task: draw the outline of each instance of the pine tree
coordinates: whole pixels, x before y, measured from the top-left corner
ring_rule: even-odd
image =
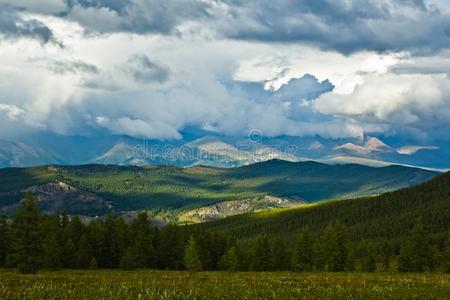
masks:
[[[267,235],[263,237],[259,238],[258,237],[256,245],[254,261],[253,268],[256,271],[266,271],[270,270],[271,266],[271,254],[269,242]]]
[[[347,244],[348,242],[347,240],[346,229],[344,225],[338,221],[334,224],[334,230],[336,237],[337,251],[336,260],[334,263],[333,270],[336,271],[343,271],[345,270],[345,266],[348,254]]]
[[[151,268],[156,266],[156,252],[154,246],[154,241],[156,230],[152,226],[148,218],[148,214],[144,212],[139,214],[135,220],[132,223],[130,227],[132,250],[135,256],[136,264],[136,268]]]
[[[178,270],[184,268],[183,255],[185,248],[185,240],[184,233],[180,229],[173,225],[168,225],[162,229],[160,233],[159,244],[157,249],[158,263],[158,267],[161,269],[165,269]]]
[[[401,249],[399,259],[398,270],[402,272],[424,272],[427,268],[430,270],[434,268],[435,262],[434,252],[429,240],[428,235],[426,231],[420,218],[419,218],[410,233],[408,238],[405,242]]]
[[[353,248],[350,248],[348,251],[348,252],[345,264],[345,271],[350,272],[356,271],[355,270],[355,263],[356,261],[355,252]]]
[[[291,259],[289,254],[287,250],[286,244],[284,242],[281,238],[273,238],[271,244],[272,244],[271,251],[271,270],[278,271],[284,270],[288,270],[290,267],[290,263]]]
[[[16,213],[13,221],[12,228],[14,239],[12,245],[12,253],[9,258],[21,273],[36,273],[42,262],[41,252],[42,234],[41,230],[40,215],[38,211],[35,199],[31,192],[27,192]]]
[[[374,272],[376,269],[376,249],[373,243],[374,242],[366,241],[362,243],[360,252],[361,252],[362,257],[361,262],[361,271],[366,272]]]
[[[43,225],[43,231],[45,235],[43,238],[42,246],[43,254],[43,266],[47,268],[54,269],[58,269],[63,267],[62,258],[63,249],[62,245],[61,220],[59,213],[54,215],[49,217],[47,217]]]
[[[445,273],[450,274],[450,231],[445,245],[445,249],[443,255],[443,269]]]
[[[292,258],[292,267],[291,267],[293,271],[308,271],[312,270],[314,255],[313,250],[314,244],[309,228],[304,228],[300,233],[296,244],[294,248],[294,252]]]
[[[345,233],[345,229],[341,223],[337,222],[333,225],[328,225],[322,234],[320,241],[320,250],[321,262],[327,271],[336,272],[345,270],[345,262],[347,257],[347,253]]]
[[[390,258],[391,250],[389,245],[386,240],[382,243],[382,247],[381,251],[382,253],[382,257],[383,267],[384,271],[388,271],[390,268]]]
[[[220,260],[219,265],[220,270],[231,271],[231,272],[236,271],[239,269],[239,265],[237,252],[235,246],[233,246],[224,254]]]
[[[403,245],[400,250],[400,253],[398,259],[398,265],[397,267],[399,272],[412,272],[415,270],[414,255],[414,250],[410,241],[408,239]]]
[[[93,252],[92,246],[89,242],[87,235],[88,234],[83,234],[80,239],[78,245],[78,250],[76,254],[76,266],[80,268],[88,268],[94,255],[94,250]]]
[[[5,265],[6,261],[6,257],[7,257],[10,251],[10,242],[12,238],[10,235],[10,230],[9,225],[8,225],[6,216],[0,216],[0,267]]]
[[[121,269],[126,270],[133,270],[140,267],[141,266],[139,260],[138,255],[139,250],[133,247],[129,247],[126,251],[124,255],[121,259],[120,266]]]
[[[191,236],[185,249],[184,256],[184,265],[187,270],[192,271],[201,271],[202,269],[202,265],[201,261],[199,257],[197,244],[193,236]]]
[[[215,268],[215,264],[213,260],[213,256],[211,252],[214,252],[215,248],[216,247],[212,247],[213,242],[210,233],[204,231],[199,234],[196,239],[199,250],[199,255],[202,262],[203,268],[205,270],[212,270]],[[222,259],[223,255],[222,257],[219,259]]]

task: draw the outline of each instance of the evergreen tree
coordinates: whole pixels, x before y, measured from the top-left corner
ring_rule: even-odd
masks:
[[[197,244],[193,236],[191,236],[185,249],[184,256],[184,265],[187,270],[192,271],[201,271],[202,269],[202,265],[201,261],[199,257]]]
[[[121,269],[126,270],[133,270],[142,266],[140,261],[139,260],[138,255],[139,257],[139,251],[137,248],[133,247],[129,247],[126,251],[124,255],[121,259],[120,266]]]
[[[269,241],[267,236],[257,238],[255,253],[253,268],[256,271],[266,271],[270,270],[271,266],[271,253],[270,248]]]
[[[374,242],[366,241],[362,243],[360,252],[362,257],[361,260],[361,271],[366,272],[375,272],[376,268],[376,248],[373,243]]]
[[[76,265],[77,252],[77,248],[74,242],[73,242],[71,238],[67,239],[63,246],[62,251],[62,263],[65,268],[74,268]]]
[[[408,240],[404,242],[404,243],[400,250],[400,253],[398,259],[398,265],[397,267],[399,272],[412,272],[415,270],[414,255],[414,250],[412,246],[412,243]]]
[[[308,271],[312,270],[314,257],[313,249],[314,245],[313,239],[309,230],[310,229],[306,227],[301,231],[297,241],[294,248],[294,252],[292,258],[292,271]]]
[[[18,209],[13,220],[12,229],[14,239],[12,243],[12,253],[9,257],[10,261],[16,266],[21,273],[36,273],[42,262],[41,251],[42,253],[42,241],[41,222],[35,199],[31,192],[27,192]]]
[[[87,235],[88,234],[83,234],[80,239],[78,245],[78,250],[76,254],[76,266],[80,268],[88,268],[94,255],[94,250],[93,252],[92,246],[89,242]]]
[[[328,225],[322,234],[320,241],[320,251],[321,261],[323,265],[327,271],[336,272],[345,270],[345,264],[347,257],[347,241],[345,235],[345,228],[341,223],[337,222],[333,225]]]
[[[211,253],[215,251],[215,247],[213,247],[213,238],[212,240],[211,235],[209,232],[203,231],[198,235],[196,239],[199,250],[199,255],[202,262],[203,268],[205,270],[212,270],[215,268],[215,264],[213,260],[213,256],[215,256],[215,255]],[[221,258],[222,259],[223,255]]]
[[[445,273],[450,274],[450,232],[449,232],[447,240],[445,246],[443,257],[443,269]]]
[[[136,268],[151,268],[155,267],[157,262],[156,255],[156,251],[154,247],[154,242],[156,231],[151,224],[148,218],[148,214],[144,212],[140,213],[132,223],[130,227],[130,232],[132,239],[131,244],[133,245],[131,250],[135,256]]]
[[[129,237],[128,231],[128,227],[120,216],[113,215],[109,215],[101,222],[100,231],[100,235],[98,238],[98,259],[99,267],[104,268],[115,268],[119,267],[121,258],[124,254],[125,250],[125,245],[128,244],[127,240]]]
[[[350,248],[348,251],[348,252],[345,264],[345,271],[350,272],[356,271],[355,270],[355,263],[356,261],[355,252],[353,248]]]
[[[398,268],[400,272],[424,272],[427,268],[430,270],[434,268],[435,262],[434,252],[429,239],[426,231],[420,218],[419,218],[410,233],[409,238],[405,242],[400,252]]]
[[[6,261],[6,257],[7,257],[10,251],[10,242],[12,238],[10,235],[10,230],[9,225],[8,225],[6,216],[0,216],[0,267],[5,265]]]
[[[340,222],[338,220],[334,225],[334,230],[336,237],[337,250],[336,261],[334,262],[333,271],[343,271],[345,270],[345,266],[348,254],[347,244],[348,242],[347,240],[346,229],[344,225]]]
[[[62,244],[61,223],[61,219],[59,214],[55,214],[55,215],[48,217],[45,221],[43,225],[43,231],[44,235],[42,244],[43,256],[43,266],[47,268],[56,269],[63,267],[62,259],[63,249]]]
[[[160,233],[159,244],[157,249],[158,257],[158,267],[161,269],[165,269],[178,270],[184,268],[183,255],[185,248],[185,242],[184,233],[180,229],[173,225],[169,225],[162,229]]]
[[[281,238],[274,238],[273,240],[272,238],[271,257],[271,270],[278,271],[284,270],[288,270],[290,267],[290,263],[291,259],[285,243]]]
[[[231,272],[236,271],[239,269],[239,265],[237,252],[235,246],[233,246],[224,254],[220,260],[219,265],[220,270],[231,271]]]
[[[383,267],[384,271],[388,271],[390,268],[390,258],[391,250],[389,244],[386,242],[388,241],[383,241],[382,246],[382,250],[381,248]]]

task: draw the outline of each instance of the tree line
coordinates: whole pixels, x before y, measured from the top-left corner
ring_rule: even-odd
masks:
[[[356,243],[349,240],[345,226],[338,221],[330,224],[318,235],[307,227],[302,228],[291,242],[279,237],[260,235],[250,239],[240,240],[230,233],[214,232],[194,226],[167,226],[161,229],[152,225],[145,213],[140,213],[129,225],[120,216],[112,215],[85,224],[77,217],[69,217],[65,214],[43,215],[37,209],[36,200],[31,193],[27,193],[13,219],[8,221],[6,217],[0,218],[0,267],[16,267],[21,273],[34,273],[40,268],[53,269],[70,268],[77,269],[118,268],[129,270],[140,268],[195,271],[208,270],[241,271],[313,271],[348,272],[355,271],[374,272],[378,269],[391,270],[394,264],[397,271],[408,272],[443,271],[450,273],[450,238],[444,248],[440,249],[430,241],[428,232],[419,218],[401,248],[398,254],[394,254],[387,243],[377,240],[362,240]]]

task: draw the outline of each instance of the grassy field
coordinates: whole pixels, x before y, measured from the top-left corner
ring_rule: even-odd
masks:
[[[376,273],[372,274],[356,273],[239,273],[204,272],[198,273],[158,271],[128,271],[110,270],[88,271],[44,271],[36,275],[19,275],[15,270],[0,270],[0,299],[450,299],[450,276],[442,274],[404,274]]]

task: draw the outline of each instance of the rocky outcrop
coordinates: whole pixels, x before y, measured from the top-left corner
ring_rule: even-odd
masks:
[[[97,195],[80,190],[77,188],[64,182],[57,181],[31,187],[27,189],[8,193],[9,197],[13,196],[12,193],[19,197],[24,193],[30,191],[36,196],[39,208],[46,213],[50,213],[66,211],[71,214],[89,215],[104,214],[113,209],[112,206],[103,199]],[[21,203],[17,202],[13,204],[1,207],[0,211],[11,215]]]
[[[215,220],[235,215],[277,208],[283,208],[297,206],[304,204],[305,202],[300,199],[286,198],[281,198],[268,195],[263,197],[253,198],[249,198],[241,200],[237,200],[221,202],[211,205],[182,212],[178,217],[178,221],[181,223],[198,223]]]

